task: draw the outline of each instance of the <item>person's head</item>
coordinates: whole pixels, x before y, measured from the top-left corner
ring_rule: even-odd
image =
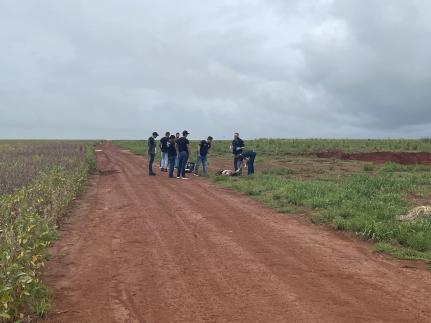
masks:
[[[176,134],[176,138],[179,138],[180,137],[180,133],[178,131]]]
[[[165,137],[169,138],[170,136],[170,132],[166,132],[165,135]]]
[[[170,135],[169,138],[170,141],[173,142],[175,141],[176,137],[175,135]]]
[[[153,138],[156,138],[160,135],[156,132],[152,132],[154,133],[152,134]]]
[[[182,133],[183,136],[186,137],[190,134],[189,133],[187,130],[184,130]]]
[[[214,137],[210,136],[207,138],[207,142],[211,144],[213,140],[213,138]]]
[[[234,133],[234,139],[238,139],[239,137],[239,133]]]

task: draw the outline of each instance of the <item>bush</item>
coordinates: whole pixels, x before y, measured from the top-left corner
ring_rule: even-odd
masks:
[[[89,144],[83,156],[74,168],[54,167],[42,173],[28,185],[20,188],[12,194],[0,196],[0,262],[0,318],[4,320],[13,319],[29,319],[31,314],[42,315],[49,309],[49,293],[40,278],[47,256],[47,249],[56,236],[57,225],[67,206],[84,187],[88,173],[95,166],[93,149]]]

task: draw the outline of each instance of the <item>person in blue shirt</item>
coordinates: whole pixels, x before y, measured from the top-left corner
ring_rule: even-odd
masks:
[[[206,177],[207,167],[207,156],[212,144],[213,138],[214,137],[209,136],[206,140],[202,140],[199,144],[197,152],[197,158],[195,166],[194,173],[195,176],[199,176],[199,168],[201,162],[202,164],[203,171],[202,175]]]
[[[183,132],[183,136],[176,141],[176,146],[178,154],[178,160],[177,177],[178,179],[182,178],[183,179],[188,179],[186,176],[186,167],[187,161],[189,157],[189,145],[190,143],[186,136],[190,135],[188,131],[184,130]]]
[[[169,178],[174,178],[175,163],[176,163],[177,158],[176,139],[175,135],[171,135],[167,144],[167,148],[169,167]]]

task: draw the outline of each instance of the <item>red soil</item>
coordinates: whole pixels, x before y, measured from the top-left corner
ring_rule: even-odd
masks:
[[[367,161],[372,162],[377,164],[381,163],[392,162],[405,165],[414,164],[431,164],[431,153],[425,152],[383,152],[357,153],[347,153],[340,151],[330,151],[326,152],[321,152],[316,155],[320,158],[329,158],[345,160],[350,160]]]
[[[393,261],[373,252],[368,244],[319,226],[311,225],[299,217],[281,215],[240,194],[218,187],[205,179],[195,178],[185,181],[167,178],[165,173],[152,178],[146,175],[146,159],[124,152],[108,142],[98,154],[98,165],[104,176],[95,176],[87,192],[62,228],[60,238],[51,250],[54,259],[48,263],[45,277],[54,294],[53,308],[45,321],[52,322],[342,322],[427,322],[431,316],[431,273],[412,262]]]

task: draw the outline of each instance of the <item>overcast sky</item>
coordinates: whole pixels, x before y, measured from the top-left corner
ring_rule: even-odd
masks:
[[[188,129],[194,138],[212,135],[218,138],[230,138],[235,130],[244,137],[431,137],[431,0],[223,0],[213,1],[191,0],[178,1],[110,0],[0,0],[0,138],[146,138],[154,129],[160,132]]]

